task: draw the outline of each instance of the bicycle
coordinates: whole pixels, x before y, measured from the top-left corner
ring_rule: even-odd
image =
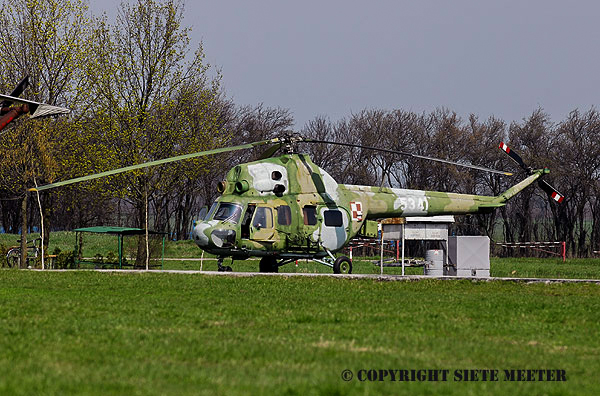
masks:
[[[40,254],[41,240],[40,236],[35,239],[30,241],[26,241],[27,249],[27,255],[26,259],[27,267],[31,268],[37,259]],[[7,253],[6,257],[9,268],[21,268],[21,247],[19,246],[10,249]],[[17,242],[21,242],[20,238]]]

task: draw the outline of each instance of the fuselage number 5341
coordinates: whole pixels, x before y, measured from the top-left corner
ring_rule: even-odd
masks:
[[[397,200],[399,208],[403,211],[410,211],[408,212],[417,211],[422,211],[426,212],[429,207],[429,203],[427,197],[401,197]]]

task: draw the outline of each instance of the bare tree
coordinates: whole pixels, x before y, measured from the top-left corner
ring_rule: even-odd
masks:
[[[591,253],[592,241],[599,236],[598,231],[598,183],[600,172],[600,119],[600,113],[593,109],[583,114],[577,110],[572,111],[566,120],[558,125],[555,147],[557,147],[554,159],[558,166],[555,179],[567,198],[560,206],[552,205],[552,212],[559,238],[567,240],[570,250],[580,256],[586,256]]]

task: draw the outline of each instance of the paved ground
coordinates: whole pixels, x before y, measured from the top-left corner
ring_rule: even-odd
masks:
[[[357,274],[344,275],[340,274],[314,273],[269,273],[247,272],[228,272],[183,270],[133,270],[104,269],[77,270],[79,271],[87,271],[110,272],[136,274],[142,273],[173,274],[199,274],[207,276],[224,276],[243,277],[266,276],[293,277],[330,277],[340,279],[372,279],[380,281],[418,281],[426,279],[436,279],[452,281],[452,280],[467,279],[478,282],[501,281],[529,283],[589,283],[600,284],[600,279],[560,279],[538,278],[505,278],[497,277],[479,278],[471,277],[441,276],[437,277],[421,275],[409,275],[405,276],[397,275]],[[73,270],[43,270],[57,272],[68,271],[75,271]],[[31,271],[42,271],[37,268]]]

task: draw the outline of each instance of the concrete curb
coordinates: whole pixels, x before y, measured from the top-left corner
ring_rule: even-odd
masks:
[[[435,279],[436,280],[470,280],[474,282],[490,282],[499,281],[521,283],[543,283],[547,284],[558,283],[585,283],[600,284],[600,279],[566,279],[544,278],[516,278],[490,277],[486,278],[476,277],[440,276],[410,275],[390,275],[368,274],[344,274],[310,273],[268,273],[246,272],[225,272],[209,271],[187,270],[134,270],[112,269],[89,269],[83,270],[61,269],[31,269],[28,271],[49,272],[95,271],[93,272],[114,273],[139,274],[145,273],[160,274],[178,274],[197,275],[216,276],[249,277],[261,276],[266,277],[272,276],[279,277],[326,277],[338,279],[370,279],[380,281],[418,281]]]

